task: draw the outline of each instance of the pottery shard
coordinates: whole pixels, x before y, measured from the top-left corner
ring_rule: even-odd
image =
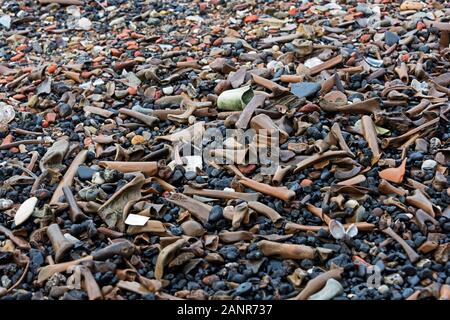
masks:
[[[339,91],[332,91],[328,93],[321,99],[319,106],[320,104],[320,107],[326,109],[330,109],[335,108],[339,106],[347,105],[348,102],[347,97],[343,92]]]
[[[33,197],[28,199],[24,202],[22,204],[17,211],[16,214],[14,218],[15,225],[18,226],[25,222],[32,214],[35,207],[38,201],[37,197]]]
[[[405,158],[400,166],[396,168],[390,168],[383,170],[379,173],[380,178],[396,183],[401,183],[403,180],[405,173],[406,165],[406,161],[407,159]]]

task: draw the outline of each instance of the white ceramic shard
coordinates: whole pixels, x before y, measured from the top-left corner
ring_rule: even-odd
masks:
[[[135,214],[129,214],[126,219],[125,222],[125,224],[135,226],[144,226],[150,218],[149,217]]]

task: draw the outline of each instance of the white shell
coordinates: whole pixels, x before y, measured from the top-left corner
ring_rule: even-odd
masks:
[[[15,117],[15,111],[13,107],[2,102],[0,102],[0,123],[3,124],[7,124],[12,121]]]
[[[358,230],[356,225],[355,224],[351,224],[346,231],[346,234],[351,238],[355,237],[358,233]]]
[[[15,216],[14,219],[15,225],[18,226],[25,222],[32,214],[35,207],[38,201],[39,200],[35,197],[31,197],[24,202],[22,204],[17,211]]]
[[[340,239],[344,238],[345,234],[345,230],[342,224],[339,221],[332,219],[329,224],[329,229],[331,234],[334,238],[339,240]]]

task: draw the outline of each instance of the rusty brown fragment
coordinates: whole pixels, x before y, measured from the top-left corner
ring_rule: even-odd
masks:
[[[64,185],[62,189],[67,203],[68,203],[69,207],[69,217],[73,223],[78,223],[86,219],[87,219],[87,217],[80,209],[77,204],[73,194],[70,188],[70,187],[65,186]]]
[[[211,211],[212,207],[199,201],[184,195],[180,193],[173,193],[166,198],[168,201],[189,211],[190,213],[204,224],[208,221],[210,211]]]
[[[323,95],[331,91],[333,88],[335,84],[336,79],[336,75],[334,74],[328,78],[324,81],[323,81],[321,85],[321,89],[319,92],[320,95]]]
[[[297,83],[303,81],[303,79],[304,77],[296,75],[281,75],[280,80],[281,82],[292,83]]]
[[[90,106],[86,106],[82,109],[86,112],[87,112],[104,117],[105,118],[109,118],[113,116],[115,114],[112,112],[98,107]]]
[[[122,239],[118,239],[111,244],[103,248],[99,249],[92,253],[93,260],[101,261],[105,261],[110,258],[114,257],[116,255],[126,258],[130,257],[135,251],[135,247],[130,241]]]
[[[390,146],[392,146],[396,147],[403,143],[406,140],[417,133],[421,132],[421,131],[430,127],[438,123],[439,121],[439,117],[437,117],[411,130],[397,137],[389,138],[384,138],[382,141],[382,148],[386,148]]]
[[[292,166],[280,166],[282,165],[278,166],[274,175],[272,179],[272,185],[273,183],[276,187],[277,186],[281,185],[282,182],[285,177],[292,171],[294,167]]]
[[[288,139],[289,135],[273,121],[270,117],[265,114],[260,114],[253,117],[250,122],[250,127],[263,137],[271,135],[278,131],[279,137],[280,143],[284,143]]]
[[[380,178],[396,183],[401,183],[403,180],[405,173],[406,167],[406,163],[407,159],[405,158],[402,162],[400,166],[396,168],[388,168],[381,171],[379,173]]]
[[[374,114],[380,111],[380,103],[378,98],[372,98],[370,99],[342,106],[332,107],[333,108],[329,107],[325,110],[326,109],[322,109],[327,112],[339,112],[353,114]]]
[[[421,190],[417,189],[415,189],[411,196],[407,196],[406,198],[406,202],[418,208],[423,210],[427,213],[432,217],[434,218],[436,216],[436,212],[440,214],[440,211],[426,196]]]
[[[338,55],[310,69],[310,74],[313,75],[314,75],[324,70],[325,70],[329,69],[342,62],[343,61],[343,57],[342,55]]]
[[[114,161],[99,161],[99,165],[108,169],[113,169],[124,173],[137,172],[141,172],[149,176],[153,176],[157,173],[158,167],[157,162],[136,162]]]
[[[414,263],[418,261],[420,257],[397,233],[389,227],[386,228],[381,231],[399,243],[402,247],[406,253],[410,261]]]
[[[275,210],[260,202],[255,201],[251,201],[249,202],[248,203],[248,207],[261,214],[262,214],[272,220],[273,223],[277,225],[278,224],[283,220],[283,217],[277,212]]]
[[[419,114],[432,103],[430,101],[426,99],[422,99],[420,103],[417,105],[407,110],[406,113],[409,117],[413,117]]]
[[[57,273],[64,272],[71,267],[79,264],[86,261],[90,261],[93,260],[93,256],[88,256],[72,261],[62,263],[49,265],[41,268],[38,274],[37,283],[40,284],[50,278],[53,274]]]
[[[322,209],[317,207],[309,203],[307,203],[306,206],[307,210],[311,212],[314,215],[319,218],[328,225],[332,219],[325,214],[324,214]]]
[[[41,139],[42,140],[36,139],[32,139],[28,140],[25,140],[17,141],[5,144],[0,145],[0,150],[6,150],[11,148],[20,146],[21,144],[25,145],[42,144],[47,144],[47,142],[45,140]]]
[[[257,94],[253,96],[253,97],[249,102],[244,108],[242,112],[240,113],[239,118],[235,124],[236,128],[245,130],[247,128],[250,121],[256,109],[262,107],[267,96],[259,94]]]
[[[82,268],[81,266],[81,273],[84,279],[83,284],[88,295],[89,300],[103,300],[103,296],[101,291],[94,277],[91,272],[88,268],[83,266]]]
[[[328,160],[345,157],[349,154],[345,151],[327,151],[321,154],[316,154],[312,155],[305,159],[299,162],[294,170],[294,174],[299,172],[305,169],[306,168],[323,161]]]
[[[342,150],[346,151],[349,154],[353,159],[355,156],[353,152],[352,153],[346,142],[342,134],[342,132],[338,123],[336,122],[335,122],[332,127],[330,131],[330,133],[337,141]]]
[[[289,88],[284,87],[272,81],[262,77],[255,74],[252,74],[252,78],[254,82],[255,83],[273,92],[276,95],[280,95],[278,94],[290,92]]]
[[[273,197],[280,199],[284,201],[291,201],[295,196],[295,191],[290,190],[286,187],[276,187],[272,186],[259,182],[253,180],[245,177],[241,177],[239,182],[245,186],[254,190]]]
[[[225,243],[233,243],[241,241],[250,241],[252,240],[254,236],[251,232],[247,231],[223,231],[218,234],[220,240]]]
[[[408,69],[405,63],[401,63],[401,65],[400,66],[395,68],[395,72],[398,74],[400,80],[406,84],[410,83],[409,82]]]
[[[25,240],[19,237],[14,235],[11,230],[1,225],[0,226],[0,233],[3,234],[13,242],[19,248],[25,250],[27,250],[31,248],[29,243]]]
[[[323,288],[328,280],[332,278],[336,280],[340,280],[342,278],[342,274],[344,270],[341,268],[336,268],[325,272],[316,277],[308,282],[304,289],[295,297],[291,300],[307,300],[309,296],[317,292]]]
[[[381,179],[378,188],[379,192],[383,194],[396,194],[400,196],[405,196],[407,193],[407,191],[402,188],[398,187],[396,187],[391,184],[386,180],[385,179]]]
[[[190,187],[192,186],[185,185],[183,193],[187,195],[195,195],[219,199],[240,199],[248,202],[251,201],[257,201],[259,197],[259,193],[250,193],[234,192],[218,190],[210,189],[197,189]]]
[[[315,249],[309,246],[294,244],[289,244],[281,243],[265,240],[261,240],[258,245],[262,253],[266,256],[280,256],[287,259],[293,259],[297,260],[306,259],[314,259],[315,255]]]
[[[351,178],[343,181],[338,182],[337,185],[351,186],[354,185],[359,184],[365,181],[366,181],[366,177],[363,175],[358,175],[356,176]]]
[[[363,135],[365,139],[368,143],[369,147],[371,150],[373,155],[371,160],[371,164],[373,165],[378,162],[381,156],[381,154],[378,143],[377,138],[377,133],[375,127],[375,125],[372,120],[370,116],[364,115],[361,119],[361,128]]]
[[[155,117],[146,115],[136,111],[124,108],[120,108],[119,111],[120,113],[136,119],[140,121],[150,127],[153,127],[155,123],[159,121],[159,119]]]
[[[124,236],[125,235],[121,232],[116,231],[105,227],[100,227],[96,229],[98,230],[97,231],[102,234],[108,237],[113,239],[118,238],[120,238]]]
[[[143,226],[129,226],[127,230],[127,234],[133,235],[143,233],[147,233],[161,235],[166,235],[167,231],[164,225],[161,221],[157,220],[148,220],[146,224]]]
[[[163,278],[164,271],[164,267],[173,259],[177,251],[187,243],[188,242],[184,239],[179,239],[173,243],[168,245],[161,250],[158,256],[155,267],[155,277],[158,281],[159,280]]]
[[[81,150],[74,159],[69,167],[66,172],[62,180],[61,180],[53,194],[53,195],[50,201],[50,205],[55,204],[59,202],[59,200],[63,194],[62,188],[65,186],[69,187],[71,186],[79,166],[84,163],[87,157],[88,150]]]

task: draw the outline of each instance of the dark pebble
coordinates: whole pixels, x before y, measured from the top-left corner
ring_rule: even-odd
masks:
[[[96,171],[86,166],[80,166],[77,171],[77,174],[80,179],[84,181],[91,180]]]
[[[237,287],[235,291],[235,295],[241,296],[249,294],[252,290],[252,284],[249,282],[244,282]]]

